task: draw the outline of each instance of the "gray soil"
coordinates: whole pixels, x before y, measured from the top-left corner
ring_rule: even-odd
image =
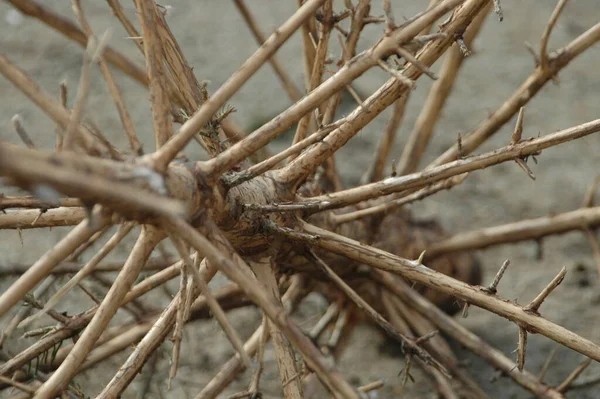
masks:
[[[449,231],[457,232],[577,209],[598,170],[600,136],[595,135],[545,151],[533,169],[538,179],[531,181],[514,162],[472,174],[463,185],[413,206],[418,217],[437,217]],[[426,155],[426,163],[455,142],[459,132],[468,133],[501,104],[533,70],[533,60],[523,43],[537,44],[556,1],[522,1],[503,1],[505,22],[499,23],[493,15],[487,20],[475,45],[475,54],[467,60]],[[499,288],[501,296],[527,303],[564,265],[570,270],[564,282],[542,307],[544,316],[596,342],[600,342],[598,277],[588,242],[580,232],[544,239],[544,257],[536,260],[536,247],[532,242],[490,248],[477,254],[485,269],[485,280],[489,280],[506,258],[512,263]],[[168,20],[198,78],[210,81],[209,90],[217,89],[257,47],[231,1],[173,1]],[[72,99],[77,86],[82,58],[81,48],[40,23],[14,13],[8,5],[0,3],[0,51],[34,77],[43,89],[56,94],[59,81],[67,79]],[[524,137],[541,135],[598,118],[600,50],[597,45],[560,72],[560,86],[549,84],[526,108]],[[424,374],[414,369],[415,382],[402,389],[398,374],[404,365],[397,346],[368,325],[357,329],[338,366],[357,385],[383,378],[387,386],[371,397],[436,398]],[[215,322],[195,322],[186,329],[181,369],[171,392],[166,390],[170,344],[164,344],[148,397],[189,397],[193,397],[233,353]],[[285,109],[289,101],[268,64],[229,101],[237,109],[235,120],[248,131]],[[0,78],[0,138],[18,143],[9,119],[18,112],[37,145],[50,149],[54,142],[54,124],[8,81]],[[16,231],[0,232],[0,263],[31,263],[56,243],[68,230],[57,228],[48,231],[23,231],[23,247]],[[369,164],[388,115],[377,118],[345,147],[338,158],[338,167],[347,185],[355,184]],[[537,374],[552,351],[557,350],[544,381],[550,384],[558,384],[585,358],[535,334],[529,339],[526,368]],[[517,340],[517,328],[504,319],[479,309],[471,309],[469,317],[458,321],[513,358]],[[550,48],[559,48],[599,21],[600,14],[596,0],[570,1],[553,33]],[[86,112],[113,143],[126,146],[116,110],[96,69]],[[492,398],[526,398],[532,396],[505,377],[491,381],[497,373],[488,364],[454,345],[467,370]],[[138,131],[148,152],[154,148],[147,91],[120,73],[115,73]],[[141,58],[103,2],[83,2],[96,33],[113,26],[112,45],[141,63]],[[292,12],[296,1],[247,1],[266,33],[271,31]],[[391,157],[398,158],[431,83],[422,77],[411,99]],[[101,371],[86,372],[74,379],[92,398],[114,373],[130,351],[126,351],[100,366]],[[300,36],[296,35],[278,51],[278,57],[299,87],[303,82]],[[265,398],[281,397],[275,360],[268,350],[263,385]],[[388,78],[383,70],[373,69],[354,83],[361,96],[366,97]],[[259,321],[259,312],[247,309],[234,312],[231,318],[242,335],[247,338]],[[299,313],[300,326],[308,329],[326,305],[318,298],[311,298]],[[514,120],[477,151],[487,151],[508,144]],[[406,0],[394,6],[397,19],[414,15],[427,1]],[[381,26],[369,26],[359,46],[361,50],[369,47],[383,31]],[[78,311],[91,305],[75,295],[61,310]],[[595,387],[569,392],[571,398],[600,398]],[[55,10],[72,18],[69,0],[52,1]],[[250,375],[244,374],[227,390],[229,394],[246,388]],[[147,301],[156,307],[164,305],[168,298],[159,291]],[[6,348],[13,354],[31,341],[13,339]],[[132,398],[142,389],[141,377],[136,380],[123,397]],[[130,247],[132,239],[117,249],[110,259],[123,259]],[[583,379],[598,375],[600,368],[595,362],[583,375]],[[289,137],[273,142],[271,150],[282,149],[288,142]],[[204,155],[193,144],[187,154],[196,159]],[[349,99],[342,108],[345,113],[357,106]],[[4,290],[11,281],[2,281],[0,285]],[[131,2],[124,2],[133,17]],[[119,320],[128,319],[128,314],[119,314]],[[373,16],[382,13],[374,5]]]

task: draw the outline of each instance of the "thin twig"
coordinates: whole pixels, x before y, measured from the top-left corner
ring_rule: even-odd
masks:
[[[70,354],[56,371],[39,389],[36,394],[42,397],[51,397],[63,390],[76,373],[78,368],[83,362],[88,353],[92,350],[94,345],[120,306],[121,302],[131,288],[144,264],[152,252],[155,246],[164,236],[155,229],[146,227],[142,231],[122,270],[104,299],[93,319],[78,340]]]
[[[112,97],[114,102],[131,148],[135,155],[143,155],[143,151],[141,143],[136,135],[134,126],[129,113],[126,108],[121,92],[114,79],[103,54],[98,57],[99,66],[107,84],[108,90]],[[94,32],[85,17],[79,0],[73,0],[74,10],[80,24],[88,39],[95,38]]]
[[[530,304],[524,307],[524,310],[530,312],[537,313],[539,308],[543,302],[562,281],[563,281],[567,271],[566,267],[563,267],[557,275],[531,302]]]
[[[590,228],[600,224],[600,207],[590,207],[560,214],[521,221],[458,234],[429,245],[427,251],[429,257],[436,257],[447,253],[471,249],[480,249],[495,245],[538,239],[550,235],[559,234],[574,230],[579,230],[584,226]]]
[[[409,306],[425,316],[440,329],[480,357],[487,361],[494,367],[499,369],[515,381],[539,397],[549,399],[564,399],[563,395],[539,381],[537,377],[524,370],[518,371],[515,363],[500,351],[492,347],[488,343],[460,324],[414,290],[403,280],[386,272],[379,272],[374,275],[383,282],[386,288],[397,295],[406,302]]]
[[[553,11],[549,20],[545,28],[540,41],[540,66],[543,68],[548,68],[549,60],[548,54],[547,52],[548,42],[553,29],[558,19],[568,0],[560,0]]]
[[[302,96],[302,95],[296,87],[286,71],[280,64],[275,55],[274,55],[268,60],[276,74],[279,78],[283,87],[287,93],[291,101],[294,102],[298,101]],[[264,34],[260,29],[255,19],[246,5],[244,0],[235,0],[234,2],[256,40],[261,47],[266,40]]]
[[[578,377],[591,363],[592,359],[588,358],[575,368],[563,382],[556,387],[557,392],[566,392],[570,388],[572,384]]]
[[[273,231],[295,240],[325,249],[345,257],[381,270],[393,272],[419,284],[433,288],[437,291],[452,295],[475,306],[481,307],[522,325],[559,343],[596,360],[600,360],[600,346],[532,312],[525,312],[521,306],[486,293],[478,288],[466,284],[411,260],[406,259],[358,242],[349,238],[303,223],[304,234],[290,229],[276,227]]]
[[[176,134],[162,147],[152,156],[158,170],[165,170],[166,165],[186,146],[189,141],[212,117],[225,103],[272,55],[300,26],[304,21],[312,15],[317,8],[323,4],[326,0],[309,0],[285,23],[253,54],[227,82],[212,95],[210,99],[203,104],[193,116],[184,123]],[[231,150],[246,140],[242,140],[229,149]],[[240,160],[235,160],[230,166],[237,164]],[[227,159],[234,160],[229,155]],[[215,173],[219,171],[215,168]]]

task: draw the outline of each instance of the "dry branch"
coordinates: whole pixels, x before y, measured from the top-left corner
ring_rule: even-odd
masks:
[[[72,230],[57,244],[35,263],[14,283],[0,295],[0,316],[4,315],[32,289],[40,282],[50,274],[52,269],[58,264],[63,261],[78,247],[91,238],[93,234],[110,221],[99,212],[95,212],[94,216],[98,221],[97,226],[91,228],[87,221],[80,222],[77,227]]]
[[[468,330],[428,301],[415,291],[403,280],[384,272],[376,274],[388,289],[408,303],[412,307],[425,316],[439,328],[473,352],[487,361],[493,366],[501,370],[514,380],[538,396],[544,398],[563,399],[562,395],[539,381],[537,377],[526,371],[518,371],[514,362],[473,333]]]
[[[373,48],[355,57],[330,78],[325,81],[300,101],[229,149],[206,163],[205,168],[218,175],[229,169],[257,150],[261,148],[337,92],[343,89],[353,80],[375,65],[379,59],[392,53],[397,45],[411,40],[428,24],[463,1],[457,0],[445,0],[407,27],[396,31],[391,35],[385,37]],[[393,90],[388,90],[386,99],[390,99],[389,104],[378,100],[378,110],[383,110],[400,95],[394,91],[395,80],[389,85]],[[359,113],[363,118],[360,125],[354,132],[372,120],[378,112]],[[290,166],[297,171],[301,169],[299,161],[304,156],[300,156]],[[310,164],[315,167],[321,163],[312,156]],[[439,52],[438,57],[443,51],[444,47],[439,45]],[[325,159],[333,152],[329,151],[327,155],[320,158]],[[467,23],[464,19],[460,19],[460,23]],[[376,93],[382,93],[387,90],[380,90]],[[465,7],[467,11],[471,11],[470,7]],[[475,4],[475,9],[482,5]],[[485,3],[483,0],[474,3]],[[416,76],[421,73],[417,69]],[[305,3],[304,7],[310,3]]]
[[[300,210],[306,212],[315,212],[338,208],[401,191],[420,188],[432,183],[465,173],[484,168],[504,162],[538,154],[542,150],[595,133],[600,131],[600,119],[599,119],[538,138],[526,140],[516,145],[510,145],[488,153],[464,159],[460,159],[437,167],[425,169],[424,171],[403,176],[386,178],[382,181],[338,192],[310,198],[303,201],[297,201],[294,205],[276,204],[256,208],[266,211],[287,211]]]
[[[62,391],[77,372],[77,368],[81,365],[108,324],[120,306],[122,301],[131,288],[140,271],[157,244],[164,238],[164,234],[153,228],[144,227],[139,237],[123,268],[108,292],[91,321],[78,340],[73,349],[55,373],[37,390],[37,395],[41,397],[52,397]]]
[[[209,100],[205,102],[195,114],[183,124],[174,137],[152,156],[158,170],[164,170],[166,166],[187,144],[194,134],[202,128],[225,103],[270,57],[291,35],[325,0],[309,0],[283,25],[276,30],[269,38],[238,70],[222,87],[217,90]],[[227,166],[231,167],[243,159],[239,159]],[[217,173],[221,171],[214,167],[208,168]],[[233,146],[234,148],[247,139]]]
[[[146,67],[148,75],[152,109],[153,123],[157,149],[164,145],[173,135],[170,114],[170,106],[167,91],[167,84],[163,62],[162,47],[157,27],[156,14],[156,5],[153,0],[148,1],[144,0],[137,0],[135,2],[143,34],[144,53],[146,57]],[[156,169],[163,173],[166,169],[166,162]]]
[[[486,293],[477,287],[473,287],[429,268],[415,261],[405,259],[334,233],[303,223],[303,233],[280,227],[275,228],[275,231],[297,241],[325,249],[329,251],[375,268],[401,275],[409,280],[428,287],[435,287],[436,291],[442,292],[497,314],[510,320],[529,330],[543,335],[561,344],[600,362],[600,346],[536,314],[525,311],[523,307],[511,302]]]
[[[535,70],[495,112],[462,140],[461,154],[464,156],[471,153],[502,127],[506,123],[543,88],[545,84],[555,76],[574,59],[600,40],[600,22],[575,39],[566,46],[556,51],[554,55],[550,56],[547,67],[538,66]],[[427,167],[435,167],[454,160],[459,156],[458,146],[454,145]]]
[[[584,208],[561,214],[526,220],[464,233],[460,233],[430,245],[427,249],[427,255],[431,258],[447,253],[469,249],[480,249],[495,245],[542,238],[549,235],[565,233],[574,230],[579,230],[587,226],[592,227],[600,224],[600,207]]]
[[[0,54],[0,73],[20,90],[34,103],[42,110],[63,129],[67,129],[71,121],[71,112],[53,99],[46,93],[22,70],[12,63],[2,54]],[[87,128],[78,123],[71,126],[77,136],[76,139],[81,143],[83,147],[92,153],[106,157],[118,157],[118,155],[112,147],[107,148],[106,144],[102,142]]]
[[[280,64],[275,55],[274,55],[268,60],[281,82],[283,87],[286,91],[291,101],[294,102],[298,101],[302,96],[302,95],[296,87],[284,68]],[[244,0],[235,0],[234,2],[239,11],[242,15],[245,21],[259,45],[262,46],[266,39],[249,10]]]
[[[51,209],[46,211],[41,210],[11,210],[0,213],[0,229],[28,229],[49,227],[72,226],[77,225],[86,218],[87,212],[84,208],[74,207],[60,207],[55,209]]]
[[[449,49],[439,74],[439,78],[433,85],[418,117],[414,127],[410,134],[397,166],[397,174],[402,175],[413,173],[417,170],[420,160],[431,138],[435,126],[456,81],[457,76],[465,58],[458,48],[458,45],[454,45]],[[488,4],[487,8],[480,12],[470,25],[465,34],[465,41],[470,47],[481,28],[492,6]]]

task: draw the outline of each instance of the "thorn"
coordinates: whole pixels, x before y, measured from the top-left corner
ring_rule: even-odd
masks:
[[[511,141],[510,143],[511,145],[515,145],[519,143],[521,141],[523,128],[523,123],[524,107],[521,107],[519,111],[515,128],[511,137]]]
[[[433,80],[437,80],[438,78],[433,71],[419,60],[409,51],[401,47],[397,47],[395,50],[398,55],[404,59],[409,62]]]
[[[462,313],[461,314],[462,318],[466,318],[468,317],[469,303],[467,302],[465,302],[462,309]]]
[[[420,345],[425,342],[429,340],[435,336],[439,333],[439,330],[433,330],[428,333],[416,339],[415,342],[416,345]]]
[[[35,226],[35,225],[39,219],[45,212],[44,210],[40,210],[39,213],[33,221],[32,220],[31,226]]]
[[[567,272],[566,267],[563,267],[557,275],[542,291],[537,297],[533,299],[531,303],[524,308],[525,311],[537,313],[539,308],[543,302],[548,296],[563,280]]]
[[[590,207],[594,205],[595,199],[595,194],[600,184],[600,175],[599,175],[595,177],[594,181],[588,190],[584,198],[584,200],[582,204],[582,208]]]
[[[416,262],[417,262],[418,265],[423,265],[423,261],[426,251],[427,250],[423,250],[419,256]]]
[[[523,371],[525,360],[527,340],[527,332],[523,327],[519,327],[518,333],[518,337],[517,360],[517,367],[519,371]]]
[[[534,174],[524,160],[520,158],[516,158],[515,161],[528,175],[532,180],[536,180],[536,178]]]
[[[410,79],[398,71],[391,68],[381,60],[377,60],[378,65],[393,76],[402,84],[407,86],[411,89],[415,89],[415,82]]]
[[[510,264],[510,260],[506,259],[504,262],[494,278],[491,284],[487,287],[483,289],[485,291],[490,294],[495,294],[497,291],[497,287],[507,268]]]

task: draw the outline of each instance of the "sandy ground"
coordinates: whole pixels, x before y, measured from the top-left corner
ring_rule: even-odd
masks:
[[[420,217],[438,217],[449,231],[456,232],[576,209],[595,175],[600,155],[600,136],[595,135],[544,152],[534,170],[538,180],[532,181],[514,164],[506,164],[473,174],[460,187],[429,199],[413,208]],[[424,161],[432,159],[455,142],[458,132],[467,133],[496,109],[533,70],[533,61],[523,42],[537,43],[556,1],[524,1],[504,1],[504,23],[489,17],[475,46],[475,55],[467,61]],[[488,280],[507,257],[512,263],[500,286],[500,294],[526,304],[564,265],[570,270],[565,281],[540,310],[548,318],[596,342],[600,342],[598,278],[586,238],[578,232],[544,240],[544,259],[535,260],[536,245],[525,243],[494,248],[479,252]],[[198,78],[210,81],[209,88],[214,91],[257,47],[232,2],[212,0],[173,0],[168,20]],[[82,56],[80,47],[40,24],[11,11],[3,2],[0,6],[0,51],[32,75],[45,90],[56,94],[59,81],[67,79],[73,97],[78,80]],[[595,46],[560,73],[560,86],[549,85],[527,106],[524,137],[544,134],[598,118],[600,47]],[[383,377],[388,384],[374,398],[436,398],[421,374],[415,370],[416,382],[402,391],[397,375],[403,365],[396,344],[386,341],[379,333],[365,325],[354,333],[351,346],[341,359],[340,369],[358,385]],[[187,329],[181,370],[173,391],[165,391],[169,347],[165,347],[149,397],[170,397],[193,397],[232,353],[215,323],[195,323]],[[247,131],[275,115],[289,103],[270,67],[266,66],[229,101],[237,110],[235,118]],[[7,81],[0,78],[0,138],[17,143],[9,118],[19,112],[37,145],[49,148],[54,144],[53,124]],[[65,235],[65,228],[23,233],[24,247],[15,231],[0,232],[0,263],[14,262],[32,262]],[[355,184],[369,163],[385,122],[385,114],[367,127],[345,147],[338,158],[338,167],[347,185]],[[561,382],[584,357],[539,336],[530,337],[526,368],[537,374],[551,351],[557,352],[545,380],[552,385]],[[596,0],[578,0],[568,4],[549,43],[552,50],[565,44],[597,22],[600,16]],[[459,321],[511,357],[517,341],[516,327],[505,320],[481,310],[471,309],[469,318]],[[113,142],[126,147],[118,118],[99,73],[95,70],[87,114]],[[506,379],[490,382],[496,372],[482,361],[457,347],[458,354],[475,380],[494,398],[526,398],[530,395]],[[153,145],[148,95],[138,84],[116,73],[139,135],[149,151]],[[112,44],[141,63],[141,57],[112,18],[104,2],[85,2],[85,6],[96,33],[113,26]],[[255,0],[248,2],[266,32],[270,32],[290,14],[296,2]],[[412,96],[393,154],[398,157],[431,83],[422,78]],[[300,38],[296,34],[277,55],[299,87],[303,82]],[[102,373],[84,373],[74,380],[92,397],[114,373],[120,362],[105,362]],[[356,86],[363,97],[371,94],[388,76],[376,68],[357,80]],[[280,397],[274,358],[268,351],[264,384],[264,397]],[[237,311],[232,318],[243,336],[249,336],[259,321],[258,311]],[[314,320],[326,305],[317,297],[301,309],[299,320]],[[395,6],[397,18],[415,15],[424,1],[406,0]],[[507,145],[512,127],[510,123],[478,152]],[[364,50],[380,36],[382,27],[370,26],[359,47]],[[594,388],[569,392],[571,398],[598,398]],[[52,1],[54,9],[71,17],[69,0]],[[250,376],[245,373],[228,392],[244,389]],[[125,398],[134,398],[142,385],[138,381],[125,393]],[[72,300],[65,308],[73,311],[90,305]],[[156,294],[151,303],[156,306],[163,304],[167,297]],[[600,374],[599,365],[593,364],[584,376]],[[116,250],[112,259],[123,258],[128,245]],[[22,348],[26,342],[15,340],[8,349]],[[285,138],[274,143],[272,150],[283,148]],[[192,147],[188,155],[199,158],[203,154]],[[342,108],[345,113],[355,106],[350,102]],[[373,15],[381,13],[374,5]]]

